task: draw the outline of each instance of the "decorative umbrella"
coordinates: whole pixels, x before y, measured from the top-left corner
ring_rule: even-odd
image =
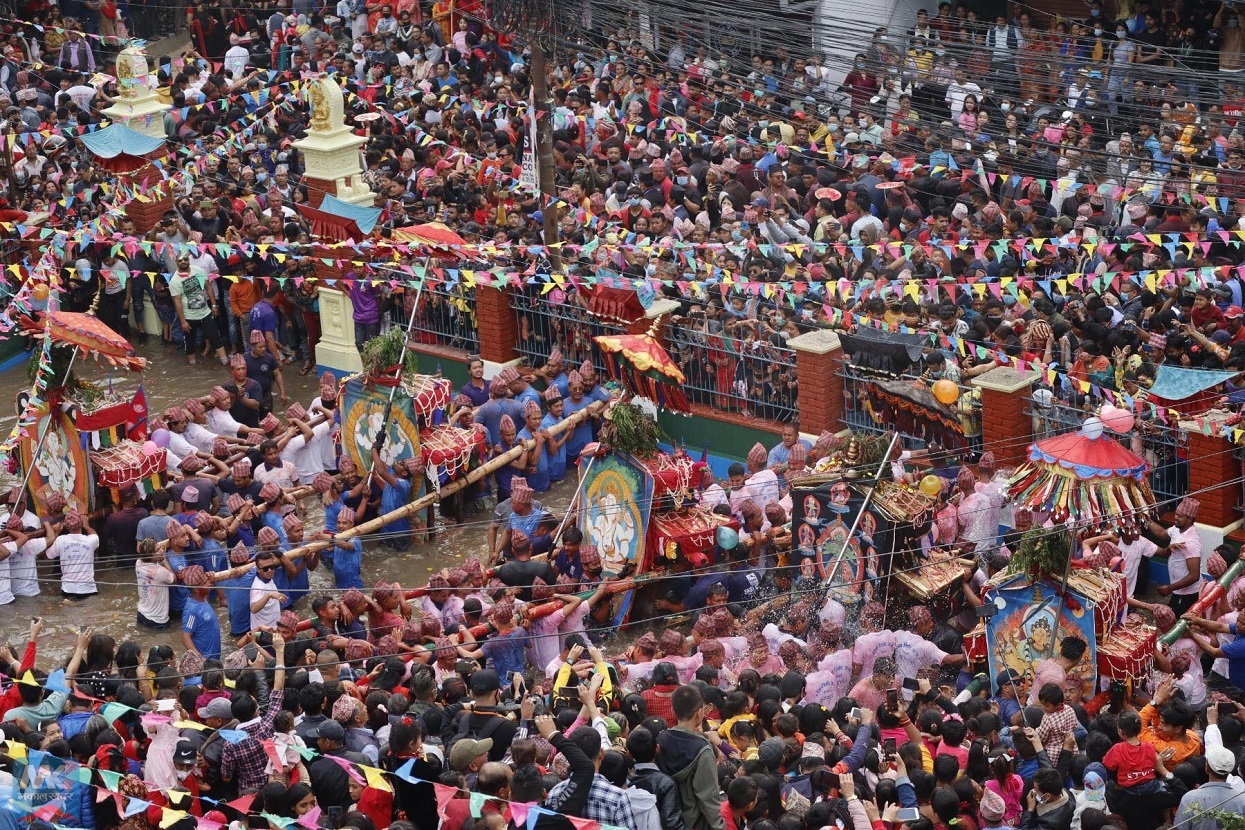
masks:
[[[467,244],[464,238],[444,224],[439,222],[426,223],[398,228],[393,231],[393,240],[400,242],[416,242],[429,243],[440,247],[449,248],[453,246],[462,246]]]
[[[647,332],[640,334],[602,335],[594,338],[601,351],[611,377],[620,380],[632,395],[650,398],[666,409],[687,414],[691,412],[689,401],[680,387],[687,381],[684,374],[657,339],[656,334],[659,321],[653,324]]]
[[[97,361],[102,358],[114,365],[134,371],[142,371],[147,363],[146,359],[136,356],[133,347],[125,338],[115,332],[96,317],[86,313],[54,311],[50,313],[51,325],[51,335],[54,342],[60,345],[77,347],[85,353],[93,355]],[[44,315],[40,314],[38,320],[27,317],[22,319],[23,328],[35,334],[41,334],[45,331]]]
[[[1146,478],[1150,467],[1144,460],[1101,432],[1101,424],[1087,434],[1083,431],[1070,432],[1048,438],[1031,445],[1028,450],[1028,462],[1016,470],[1010,482],[1010,494],[1017,502],[1034,510],[1048,513],[1053,521],[1061,522],[1070,517],[1088,520],[1093,526],[1143,528],[1156,501]]]

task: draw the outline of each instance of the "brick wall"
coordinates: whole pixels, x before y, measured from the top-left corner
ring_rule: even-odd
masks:
[[[1232,446],[1226,438],[1218,435],[1210,436],[1190,430],[1188,452],[1189,456],[1188,489],[1202,504],[1197,519],[1200,523],[1222,528],[1233,524],[1240,519],[1234,508],[1241,494],[1241,485],[1234,480],[1241,474],[1241,465],[1232,452]]]
[[[817,330],[791,339],[788,344],[795,350],[798,387],[797,410],[801,431],[815,435],[823,431],[837,432],[843,428],[844,388],[842,373],[843,352],[838,336],[831,331]]]
[[[475,290],[476,314],[481,357],[486,361],[505,365],[519,356],[515,348],[518,341],[518,328],[515,314],[509,303],[508,289],[479,286]]]
[[[1007,367],[998,367],[971,380],[971,384],[981,391],[982,421],[982,437],[985,450],[993,451],[999,466],[1014,466],[1025,461],[1027,447],[1031,440],[1031,421],[1025,413],[1026,401],[1038,374],[1029,372],[1022,373]]]

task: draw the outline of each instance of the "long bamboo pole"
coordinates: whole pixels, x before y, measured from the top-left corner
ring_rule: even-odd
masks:
[[[535,446],[534,439],[524,439],[515,447],[472,471],[466,476],[442,487],[439,492],[433,492],[392,511],[338,533],[332,539],[311,541],[284,554],[291,559],[298,559],[315,552],[331,548],[338,542],[369,534],[380,529],[393,522],[413,515],[437,503],[445,496],[450,495],[466,488],[516,460],[525,452]],[[597,401],[548,428],[548,433],[556,435],[575,428],[583,421],[603,411],[609,401]],[[212,580],[217,582],[239,576],[249,571],[254,566],[253,562],[211,574]]]

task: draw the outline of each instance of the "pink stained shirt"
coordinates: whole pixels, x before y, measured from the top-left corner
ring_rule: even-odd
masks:
[[[857,637],[853,647],[853,659],[855,663],[861,666],[861,677],[871,675],[875,661],[882,657],[893,657],[895,653],[895,632],[888,630],[882,630]]]
[[[878,689],[873,685],[872,677],[865,676],[861,678],[852,688],[848,696],[857,702],[860,708],[875,711],[886,704],[887,689]],[[897,676],[892,683],[892,688],[899,688],[899,679]]]
[[[853,667],[852,650],[844,649],[828,655],[819,662],[816,671],[806,675],[805,702],[817,702],[832,708],[840,698],[845,697],[850,689]]]

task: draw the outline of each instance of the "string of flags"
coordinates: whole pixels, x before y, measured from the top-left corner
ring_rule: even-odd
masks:
[[[23,742],[11,739],[3,741],[8,756],[15,761],[14,788],[5,796],[0,796],[0,808],[44,820],[56,830],[77,830],[55,820],[69,812],[61,809],[75,784],[95,789],[95,804],[112,799],[123,819],[158,809],[163,830],[191,817],[202,830],[224,830],[225,824],[190,813],[192,793],[176,789],[156,789],[147,781],[149,798],[141,798],[121,791],[123,773],[101,768],[94,769],[29,747]],[[439,816],[446,821],[450,803],[461,796],[460,789],[415,776],[413,757],[393,772],[366,764],[359,764],[303,746],[285,744],[281,748],[295,751],[305,763],[322,758],[338,764],[354,782],[383,792],[394,793],[393,778],[415,785],[425,784],[433,786]],[[533,803],[513,801],[472,791],[466,798],[471,816],[478,819],[489,808],[508,810],[515,824],[533,830],[541,815],[562,815]],[[89,698],[99,705],[97,713],[110,723],[137,713],[144,730],[152,732],[166,725],[179,730],[212,731],[207,725],[157,712],[145,712],[115,701],[107,702]],[[210,807],[228,807],[242,814],[259,816],[281,830],[296,825],[307,830],[319,830],[320,807],[298,818],[251,810],[256,796],[252,793],[225,802],[200,793],[199,800]],[[63,668],[50,672],[41,688],[49,692],[72,693]],[[579,830],[625,830],[581,817],[564,815]],[[282,770],[289,766],[273,739],[261,742],[269,759]],[[250,737],[248,732],[237,729],[219,729],[219,738],[234,745]],[[29,670],[16,683],[40,687]],[[97,773],[103,785],[94,783],[92,772]],[[42,799],[38,807],[33,804],[36,793]]]

